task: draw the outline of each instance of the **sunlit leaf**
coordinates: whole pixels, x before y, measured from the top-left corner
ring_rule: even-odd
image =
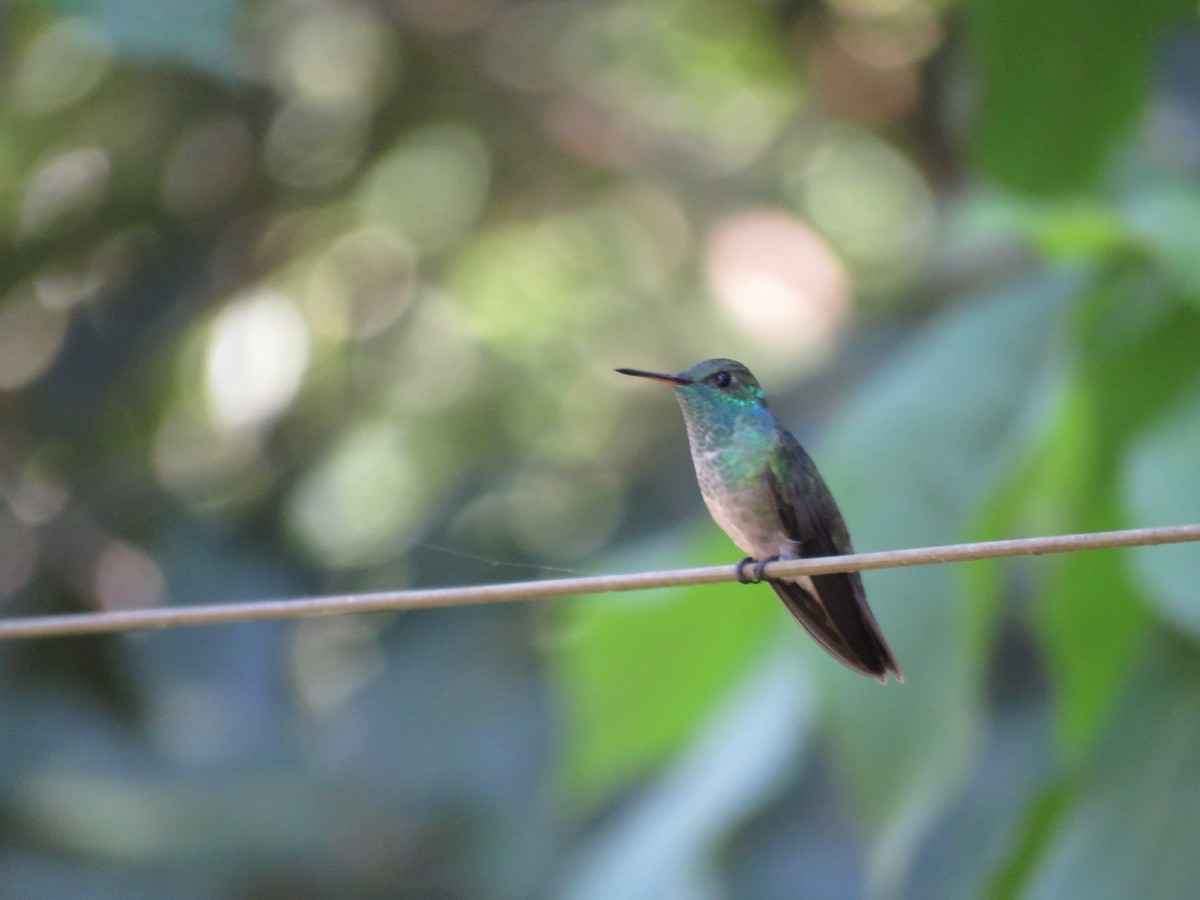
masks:
[[[770,592],[726,584],[629,595],[604,595],[563,604],[560,615],[564,644],[554,656],[568,734],[564,770],[565,780],[577,797],[593,800],[666,759],[691,737],[764,644],[764,640],[783,615]],[[704,544],[714,549],[707,562],[735,558],[727,541],[715,537]]]
[[[1125,556],[1117,551],[1069,554],[1058,562],[1037,602],[1035,617],[1047,649],[1050,667],[1055,676],[1059,710],[1059,733],[1063,750],[1069,755],[1082,751],[1108,713],[1116,690],[1125,678],[1148,621],[1139,585],[1131,578]],[[1120,527],[1120,521],[1111,517],[1111,511],[1098,510],[1095,516],[1076,521],[1080,531],[1111,530]]]

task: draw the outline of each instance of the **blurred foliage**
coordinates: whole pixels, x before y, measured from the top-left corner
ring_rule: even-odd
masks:
[[[744,358],[824,469],[861,550],[1200,521],[1200,35],[1193,4],[891,0],[751,3],[608,0],[56,0],[8,4],[0,23],[0,612],[13,616],[732,562],[738,555],[702,512],[675,406],[666,392],[609,375],[617,364],[677,370],[709,355]],[[0,895],[7,897],[940,897],[1190,897],[1199,874],[1200,548],[1177,546],[869,573],[867,591],[908,679],[885,690],[826,659],[764,589],[704,587],[565,602],[0,644]]]

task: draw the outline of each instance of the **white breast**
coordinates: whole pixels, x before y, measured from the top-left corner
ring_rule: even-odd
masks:
[[[757,559],[778,555],[787,556],[795,555],[792,542],[783,539],[780,525],[769,516],[765,520],[762,511],[771,509],[766,484],[759,483],[740,491],[730,490],[716,478],[717,468],[706,459],[696,459],[697,478],[706,504],[713,519],[743,552]]]

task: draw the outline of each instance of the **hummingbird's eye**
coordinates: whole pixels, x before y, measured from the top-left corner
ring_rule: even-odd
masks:
[[[726,388],[732,383],[733,379],[731,375],[725,371],[718,371],[713,377],[713,384],[719,388]]]

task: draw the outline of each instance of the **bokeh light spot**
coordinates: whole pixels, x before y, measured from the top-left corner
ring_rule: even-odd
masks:
[[[763,348],[784,355],[807,354],[811,360],[819,358],[849,314],[851,299],[849,280],[842,263],[827,243],[808,223],[785,213],[763,209],[735,213],[717,224],[709,239],[706,254],[706,273],[710,288],[732,324]]]
[[[109,70],[112,53],[106,34],[89,23],[79,18],[63,18],[53,23],[29,41],[13,75],[12,100],[17,107],[30,114],[45,114],[59,111],[81,100],[91,92]]]
[[[104,149],[92,146],[61,152],[47,160],[31,178],[22,199],[19,217],[18,233],[27,236],[55,228],[64,229],[79,224],[96,212],[104,198],[112,166],[109,155]]]
[[[329,712],[386,671],[386,662],[378,640],[380,619],[360,616],[345,616],[300,621],[295,628],[291,648],[290,673],[301,700],[316,712]]]
[[[38,301],[32,291],[18,291],[14,296],[10,296],[0,309],[0,389],[12,390],[25,386],[43,374],[55,360],[66,333],[69,318],[61,311],[47,308]]]
[[[268,130],[264,149],[266,168],[272,177],[286,185],[308,189],[330,186],[352,173],[361,161],[367,135],[369,110],[364,103],[351,98],[331,99],[300,96],[284,104],[274,116]]]
[[[453,305],[436,296],[417,305],[396,345],[393,357],[396,365],[395,377],[391,378],[389,394],[393,408],[404,415],[451,409],[479,388],[478,375],[481,353],[479,345],[467,332],[461,316]]]
[[[366,227],[344,234],[331,244],[317,261],[306,284],[305,303],[314,328],[321,334],[340,341],[348,337],[367,338],[376,335],[395,321],[409,305],[416,287],[417,265],[412,247],[393,230],[381,227]]]
[[[47,473],[37,455],[22,466],[19,475],[5,490],[5,496],[13,513],[19,521],[28,526],[43,525],[57,516],[67,504],[70,495],[66,486],[57,478]]]
[[[620,492],[604,481],[584,479],[577,473],[564,471],[531,473],[517,477],[507,492],[507,504],[514,535],[534,558],[576,560],[595,552],[609,540],[619,524],[623,508]]]
[[[289,299],[269,289],[262,289],[248,296],[234,301],[221,313],[214,325],[207,355],[207,384],[209,401],[215,424],[225,429],[236,430],[258,426],[274,418],[290,405],[300,387],[308,364],[310,344],[307,328],[302,317]]]
[[[293,5],[284,14],[291,16],[274,58],[275,84],[284,94],[305,96],[311,99],[339,100],[372,96],[381,86],[382,76],[387,72],[386,59],[395,58],[396,48],[385,41],[392,33],[369,6],[341,4],[326,6],[315,4],[297,15]]]
[[[0,598],[11,596],[27,584],[37,570],[40,546],[36,533],[23,522],[0,511]]]
[[[910,161],[882,140],[858,129],[837,127],[821,135],[807,156],[807,163],[787,176],[788,185],[815,225],[845,259],[859,284],[877,289],[892,288],[910,279],[929,256],[934,224],[934,203],[931,189]]]
[[[661,142],[713,165],[731,170],[752,164],[799,105],[803,87],[771,52],[772,37],[766,18],[747,13],[737,5],[621,2],[594,7],[593,14],[581,17],[562,40],[555,57],[581,92],[628,118]]]
[[[387,420],[365,424],[345,435],[326,460],[305,479],[291,499],[290,520],[299,539],[325,566],[342,567],[377,562],[399,552],[403,541],[401,532],[410,526],[426,501],[430,484],[429,473],[414,464],[395,425]]]
[[[456,125],[434,125],[413,133],[377,164],[366,183],[362,199],[363,216],[369,221],[397,228],[423,254],[446,248],[461,239],[474,224],[488,195],[490,176],[490,163],[487,147],[473,129]]]
[[[261,463],[259,444],[253,434],[215,431],[209,416],[191,409],[186,403],[178,403],[164,418],[156,433],[153,454],[153,464],[158,481],[168,490],[192,502],[206,502],[245,492],[245,485],[241,478]]]
[[[93,593],[98,607],[103,610],[142,609],[161,605],[165,597],[165,579],[157,563],[142,550],[124,542],[112,541],[101,550],[93,567]]]
[[[528,358],[571,329],[571,324],[589,312],[579,298],[588,289],[579,259],[588,255],[591,236],[575,217],[561,216],[539,222],[512,223],[488,230],[473,240],[458,260],[451,279],[453,296],[463,304],[466,324],[478,338],[496,352],[510,357]],[[563,302],[572,297],[576,303]]]

